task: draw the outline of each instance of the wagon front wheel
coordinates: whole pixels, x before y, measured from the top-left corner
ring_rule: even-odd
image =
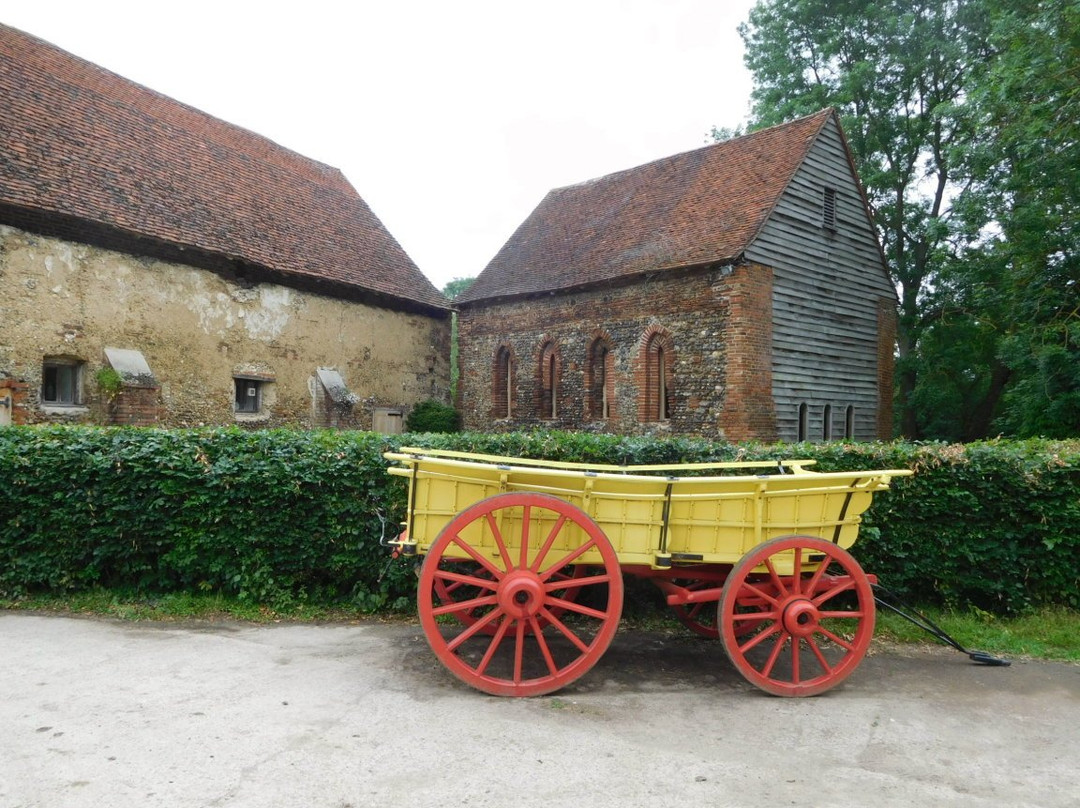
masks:
[[[852,556],[840,546],[816,537],[792,536],[771,540],[753,549],[733,569],[726,582],[717,613],[724,648],[735,667],[750,682],[769,693],[782,696],[811,696],[824,692],[846,679],[862,661],[872,638],[875,621],[875,603],[869,579]]]
[[[558,690],[586,673],[606,651],[617,628],[622,606],[623,584],[617,557],[608,539],[592,519],[573,504],[549,495],[523,492],[501,494],[487,498],[462,511],[448,523],[430,547],[421,572],[418,593],[418,610],[425,636],[437,656],[452,673],[471,686],[494,695],[535,696]],[[571,565],[589,565],[585,573],[566,574]]]

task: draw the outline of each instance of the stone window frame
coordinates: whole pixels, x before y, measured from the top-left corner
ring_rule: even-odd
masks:
[[[238,420],[261,420],[270,416],[267,407],[267,396],[270,387],[277,379],[273,376],[255,373],[234,372],[232,376],[234,384],[233,397],[233,415]],[[254,402],[253,407],[240,408],[242,383],[255,389]],[[253,396],[245,394],[243,398],[245,402]]]
[[[612,416],[615,398],[614,347],[610,336],[605,332],[594,333],[587,349],[585,368],[586,418],[590,420],[609,420]]]
[[[538,415],[541,420],[555,420],[559,415],[559,394],[562,368],[561,353],[558,342],[553,338],[547,337],[541,343],[539,352],[537,388],[538,394],[537,399],[539,410]]]
[[[516,407],[516,389],[513,382],[516,363],[512,348],[506,344],[501,344],[496,349],[493,359],[492,384],[492,417],[496,419],[507,419],[512,418]]]
[[[676,384],[675,372],[676,354],[673,337],[669,331],[657,324],[648,328],[642,336],[640,344],[637,379],[639,400],[639,418],[644,423],[661,423],[669,421],[673,415]]]
[[[40,391],[40,402],[43,408],[69,411],[84,408],[84,379],[87,362],[81,358],[65,355],[45,355],[42,360],[42,377]],[[62,371],[66,374],[70,373],[69,385],[64,385],[71,389],[71,400],[66,401],[57,392],[50,398],[46,394],[49,383],[50,371],[54,374],[53,386],[58,389],[61,385],[59,377]]]

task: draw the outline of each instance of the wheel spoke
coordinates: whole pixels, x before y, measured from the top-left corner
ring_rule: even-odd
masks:
[[[584,616],[591,617],[601,620],[607,619],[610,613],[579,604],[574,601],[567,600],[555,597],[548,597],[547,603],[558,608],[563,611],[570,611]]]
[[[783,633],[782,637],[776,642],[766,662],[761,670],[761,674],[767,677],[771,675],[773,669],[789,639],[790,635]]]
[[[456,651],[462,644],[481,631],[504,613],[499,609],[495,609],[465,629],[452,640],[446,643],[448,650],[452,652]],[[501,636],[507,621],[503,621],[496,635],[497,637]]]
[[[454,535],[450,542],[465,551],[469,556],[483,567],[497,580],[501,578],[505,573],[497,567],[470,544],[466,542],[458,535]]]
[[[448,570],[439,569],[436,573],[435,577],[440,580],[454,582],[454,585],[446,587],[446,592],[451,593],[464,585],[467,585],[488,590],[493,591],[497,588],[497,581],[487,578],[479,578],[473,575],[458,573]]]
[[[497,650],[500,646],[510,625],[509,621],[503,621],[489,643],[484,656],[474,670],[477,675],[483,675],[491,662]]]
[[[752,621],[761,622],[766,620],[770,620],[778,621],[780,617],[779,612],[775,611],[760,611],[754,612],[735,613],[731,619],[736,622],[748,622]]]
[[[801,661],[800,657],[801,647],[801,642],[799,637],[791,635],[791,680],[793,684],[799,684],[801,681]]]
[[[800,594],[802,590],[800,589],[801,583],[801,577],[802,547],[798,546],[794,549],[793,570],[791,582],[792,583],[791,590],[792,594]]]
[[[440,606],[432,608],[432,613],[437,616],[462,613],[467,614],[478,608],[497,605],[497,598],[494,594],[462,601],[451,601]]]
[[[534,572],[538,572],[544,560],[551,549],[567,518],[565,515],[561,514],[539,550],[530,568]]]
[[[748,641],[744,644],[738,646],[738,650],[744,654],[773,635],[782,631],[779,622],[774,622],[763,631],[755,635]]]
[[[605,574],[574,578],[561,579],[557,581],[547,581],[545,584],[545,590],[549,592],[554,591],[585,587],[610,582],[612,576]]]
[[[547,568],[541,575],[541,580],[546,580],[563,568],[570,564],[585,553],[597,546],[595,540],[590,540],[574,550],[561,559],[555,564]]]
[[[807,643],[825,674],[826,675],[831,674],[833,669],[826,659],[823,653],[812,635],[805,638]]]
[[[549,672],[552,676],[556,675],[558,671],[558,667],[554,659],[546,638],[543,633],[541,625],[535,616],[530,616],[530,626],[532,630],[532,635],[536,641]]]
[[[777,572],[772,562],[772,557],[765,557],[764,563],[772,579],[778,593],[782,597],[786,597],[788,593],[788,589],[785,586],[782,579]]]
[[[807,586],[802,591],[807,594],[812,598],[817,588],[829,565],[831,559],[824,558],[809,580]]]
[[[740,604],[748,597],[742,593],[748,590],[754,595],[763,599],[772,604],[774,607],[779,606],[779,599],[772,596],[765,590],[758,587],[755,584],[745,580],[742,584],[738,598]]]
[[[525,569],[529,568],[528,559],[528,551],[531,526],[531,516],[532,508],[530,504],[525,504],[523,508],[522,523],[522,532],[520,544],[520,548],[519,569]]]
[[[494,539],[499,556],[503,561],[508,573],[512,568],[512,560],[501,532],[495,519],[494,513],[485,514],[487,523]],[[475,557],[482,558],[478,552]]]
[[[547,620],[561,633],[583,653],[589,651],[589,645],[583,641],[580,637],[553,614],[545,608],[541,610]]]
[[[525,634],[526,622],[519,619],[516,623],[516,632],[514,648],[513,679],[515,684],[520,684],[522,680],[522,676],[525,641]],[[524,566],[524,559],[522,559],[522,566]]]
[[[820,618],[839,619],[861,619],[865,614],[860,610],[843,610],[841,611],[820,612]]]
[[[838,635],[822,626],[818,626],[818,630],[829,640],[850,652],[854,650],[854,646],[849,642]]]
[[[843,592],[849,591],[855,588],[855,583],[854,579],[849,577],[844,582],[832,587],[817,597],[813,599],[813,603],[819,607],[824,603],[839,594]]]

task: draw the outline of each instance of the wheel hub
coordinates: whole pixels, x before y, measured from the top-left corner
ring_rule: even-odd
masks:
[[[797,599],[784,606],[782,620],[784,628],[791,634],[797,637],[805,637],[811,635],[817,630],[820,618],[820,613],[818,609],[810,600],[802,599]]]
[[[515,619],[527,619],[538,614],[545,602],[545,587],[537,574],[527,570],[516,570],[505,577],[498,587],[497,596],[500,607],[506,614]]]

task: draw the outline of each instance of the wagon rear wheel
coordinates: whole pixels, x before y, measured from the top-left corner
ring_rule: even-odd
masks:
[[[717,601],[703,601],[686,604],[677,604],[670,607],[672,612],[679,622],[695,634],[711,639],[717,639],[720,635],[717,623]],[[717,582],[710,580],[687,580],[677,579],[672,582],[690,591],[696,591],[711,587],[718,587]]]
[[[717,612],[724,647],[733,664],[746,679],[767,692],[782,696],[809,696],[821,693],[844,681],[860,663],[870,643],[875,625],[875,606],[870,581],[853,557],[843,548],[817,537],[793,536],[772,540],[755,548],[736,565],[727,579]]]
[[[418,592],[418,611],[426,638],[440,660],[456,676],[477,689],[496,695],[521,696],[543,695],[563,687],[586,673],[606,651],[616,630],[622,606],[623,586],[617,557],[607,537],[587,514],[564,500],[536,493],[506,493],[487,498],[462,511],[444,528],[430,548],[422,568]],[[587,572],[567,575],[569,565],[589,564]]]

